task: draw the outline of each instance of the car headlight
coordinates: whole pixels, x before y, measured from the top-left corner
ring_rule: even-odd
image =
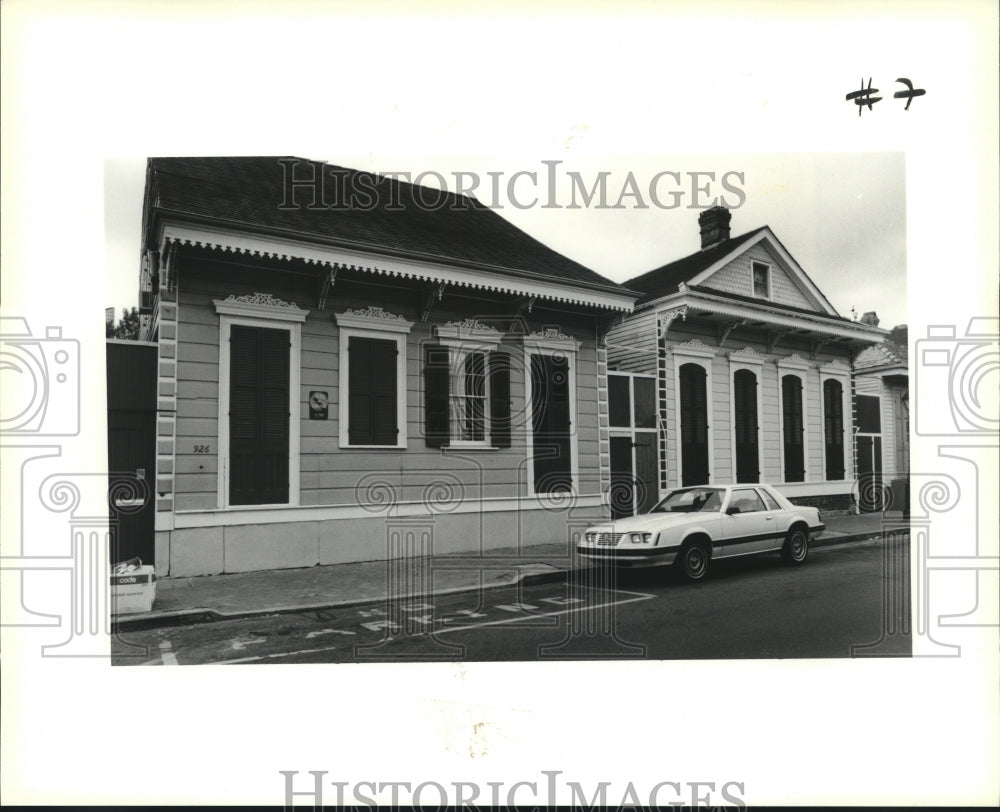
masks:
[[[592,532],[586,532],[585,536],[588,543],[592,544],[596,542],[596,533]]]
[[[649,544],[651,540],[652,534],[650,533],[630,533],[630,540],[632,544]]]

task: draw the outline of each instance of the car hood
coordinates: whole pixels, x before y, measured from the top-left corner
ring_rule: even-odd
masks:
[[[635,532],[651,532],[670,527],[688,524],[703,523],[707,520],[719,516],[719,512],[710,512],[676,513],[660,512],[624,518],[603,523],[595,528],[607,532],[618,532],[622,533]]]

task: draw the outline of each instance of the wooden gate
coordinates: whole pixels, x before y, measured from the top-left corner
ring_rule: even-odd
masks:
[[[151,343],[134,341],[108,340],[106,347],[106,369],[108,428],[109,512],[111,539],[109,550],[110,564],[137,557],[145,564],[154,563],[154,529],[156,462],[157,346]]]

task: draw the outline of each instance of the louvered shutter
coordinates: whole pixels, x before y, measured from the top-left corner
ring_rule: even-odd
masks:
[[[232,325],[230,333],[230,386],[229,409],[230,445],[230,487],[229,502],[234,505],[284,503],[288,501],[289,408],[289,333],[283,330]]]
[[[350,336],[348,347],[348,436],[350,445],[396,445],[398,436],[397,399],[397,346],[395,341]]]
[[[490,436],[492,445],[501,448],[509,448],[511,444],[510,376],[510,357],[508,353],[498,350],[490,353],[489,360]]]
[[[450,438],[449,405],[450,352],[448,348],[434,345],[426,345],[424,352],[425,361],[424,372],[424,430],[426,446],[434,448],[440,448],[448,443]]]
[[[398,436],[398,419],[405,419],[405,415],[397,416],[397,345],[395,341],[381,340],[373,340],[371,373],[372,431],[372,445],[396,445]]]
[[[804,482],[804,458],[802,404],[802,385],[798,376],[787,375],[782,378],[782,404],[784,460],[784,481],[789,482]]]
[[[689,363],[680,367],[680,401],[682,469],[682,482],[684,486],[707,484],[709,479],[707,428],[707,407],[706,372],[699,364]]]
[[[567,359],[544,355],[531,355],[534,470],[534,486],[537,493],[563,492],[571,489],[571,480],[569,398],[569,372]]]
[[[757,383],[756,375],[748,370],[738,370],[734,375],[733,382],[735,435],[736,451],[736,482],[741,483],[753,483],[759,481],[759,459],[757,443],[757,415],[756,392]]]
[[[844,475],[842,386],[838,381],[828,380],[823,385],[824,404],[826,476],[826,480],[842,480]]]

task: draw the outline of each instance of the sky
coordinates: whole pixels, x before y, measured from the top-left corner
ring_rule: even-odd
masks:
[[[875,310],[884,328],[906,323],[906,280],[905,154],[898,152],[872,153],[688,154],[588,156],[577,137],[556,154],[415,158],[411,156],[317,155],[300,156],[382,173],[405,172],[434,189],[443,181],[452,192],[460,182],[468,189],[473,181],[457,173],[474,173],[478,198],[523,230],[563,254],[619,283],[700,249],[698,215],[714,198],[734,206],[731,227],[733,237],[767,224],[843,317]],[[108,159],[105,174],[105,209],[110,301],[117,310],[136,303],[144,160]],[[575,171],[588,189],[606,171],[607,208],[598,208],[599,196],[586,205],[577,190],[573,208]],[[517,171],[532,172],[538,180],[519,177],[508,195],[508,183]],[[496,198],[489,172],[503,172]],[[648,191],[659,172],[674,172],[655,181],[655,201]],[[550,187],[558,208],[542,208],[550,199]],[[550,172],[554,172],[555,186],[549,187]]]

